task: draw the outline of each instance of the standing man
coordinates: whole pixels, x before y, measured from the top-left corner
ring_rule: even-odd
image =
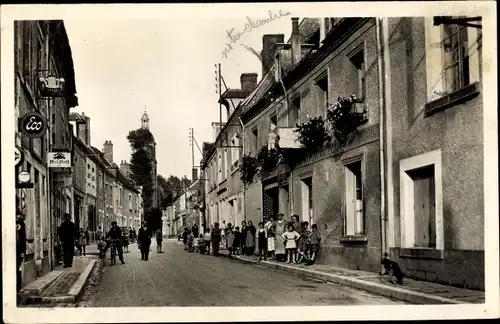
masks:
[[[266,234],[268,251],[268,255],[267,257],[271,260],[275,258],[274,251],[275,253],[275,243],[276,225],[274,220],[274,216],[271,215],[268,220],[265,226],[265,230]]]
[[[194,237],[197,238],[199,237],[199,229],[196,223],[195,223],[192,228],[192,232]]]
[[[22,212],[18,209],[16,212],[16,238],[17,272],[17,291],[20,291],[22,287],[22,272],[21,270],[26,251],[26,234],[24,218]]]
[[[212,246],[213,252],[213,256],[219,256],[219,254],[220,244],[222,239],[221,230],[219,227],[219,223],[217,221],[214,225],[214,227],[211,232]]]
[[[64,263],[63,268],[72,267],[74,253],[75,241],[77,237],[78,232],[75,224],[71,220],[71,215],[65,212],[64,216],[64,220],[61,224],[59,228],[59,237],[62,244],[63,250],[63,261]]]
[[[151,237],[146,224],[144,222],[143,225],[139,230],[138,237],[138,241],[140,245],[141,255],[141,260],[147,261],[148,260],[149,252],[151,241]]]

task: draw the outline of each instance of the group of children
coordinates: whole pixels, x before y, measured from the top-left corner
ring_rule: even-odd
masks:
[[[228,249],[230,254],[243,254],[246,247],[252,243],[247,242],[250,234],[254,240],[258,243],[260,258],[265,260],[274,258],[279,261],[284,261],[286,256],[286,263],[304,263],[308,265],[314,264],[322,237],[316,224],[313,224],[309,231],[309,222],[305,221],[298,223],[298,216],[294,215],[296,221],[288,223],[284,231],[276,233],[276,228],[272,226],[273,221],[269,220],[266,226],[263,222],[259,222],[257,231],[252,225],[243,232],[238,226],[232,228],[231,224],[228,224],[225,235],[225,244]],[[183,241],[186,251],[191,252],[198,252],[202,254],[209,253],[212,239],[210,229],[207,228],[203,234],[199,234],[199,237],[195,237],[194,232],[185,227],[183,235]]]
[[[284,239],[285,252],[287,259],[286,263],[297,263],[297,264],[305,262],[306,265],[310,265],[314,264],[316,256],[318,252],[320,242],[322,238],[316,224],[313,224],[310,232],[308,221],[301,222],[301,232],[300,234],[295,231],[294,224],[287,224],[287,231],[280,236]]]
[[[209,229],[206,229],[204,234],[200,233],[199,237],[195,237],[193,231],[185,228],[183,235],[183,242],[185,247],[184,249],[189,252],[198,252],[202,254],[210,253],[210,245],[212,239],[211,234]]]

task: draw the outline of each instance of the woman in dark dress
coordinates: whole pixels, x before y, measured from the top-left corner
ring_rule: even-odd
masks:
[[[245,241],[246,251],[246,255],[250,256],[254,253],[255,249],[255,243],[256,231],[257,231],[255,227],[251,221],[249,221],[248,224],[248,229],[246,233]]]

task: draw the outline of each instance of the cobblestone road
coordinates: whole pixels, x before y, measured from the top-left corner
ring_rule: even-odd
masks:
[[[149,261],[141,261],[139,251],[136,244],[129,246],[130,253],[125,254],[125,265],[120,264],[110,267],[109,262],[103,267],[102,276],[89,303],[89,307],[105,307],[176,306],[279,306],[346,305],[403,304],[403,303],[352,289],[347,287],[301,278],[262,267],[246,264],[223,257],[216,257],[185,252],[183,246],[174,241],[166,240],[163,245],[164,253],[160,254],[156,253],[156,243],[153,243]]]

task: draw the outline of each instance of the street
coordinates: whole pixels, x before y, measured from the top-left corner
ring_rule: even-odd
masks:
[[[300,278],[289,274],[247,264],[224,257],[216,257],[186,252],[177,241],[165,240],[163,244],[163,254],[156,253],[156,242],[152,243],[149,261],[141,261],[139,251],[136,244],[129,245],[129,253],[124,253],[125,265],[119,263],[111,267],[108,259],[103,269],[101,279],[90,301],[90,307],[197,306],[265,306],[362,305],[405,304],[343,286],[320,282],[312,279]]]

